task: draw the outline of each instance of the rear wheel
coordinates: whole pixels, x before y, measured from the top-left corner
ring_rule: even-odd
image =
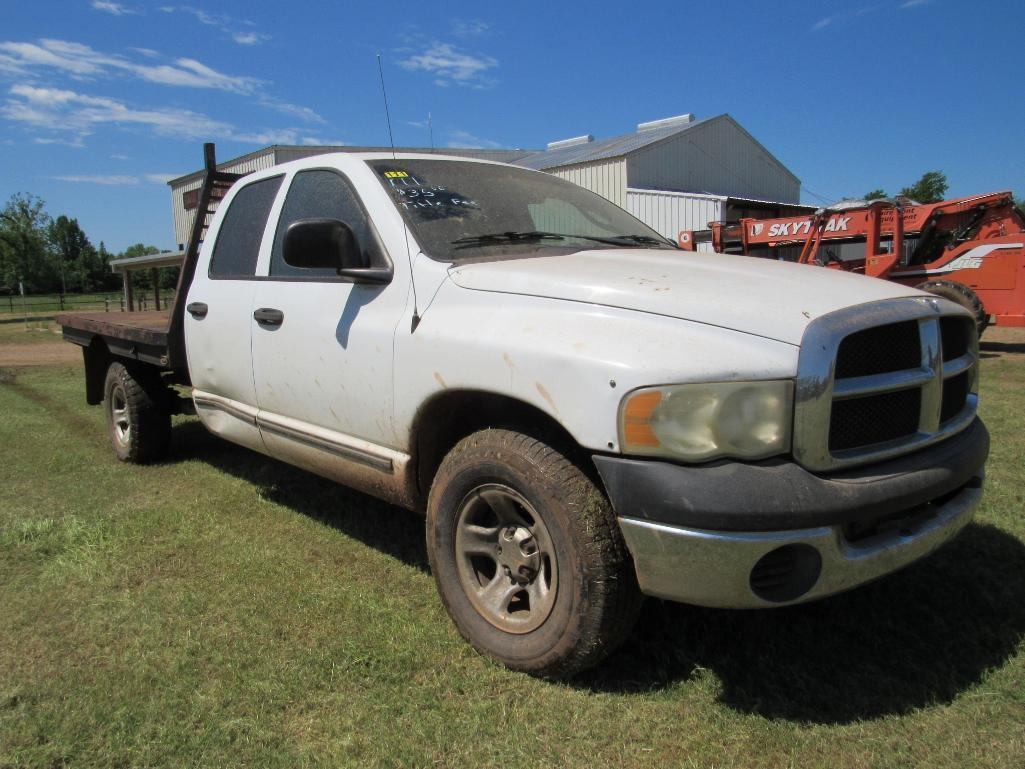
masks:
[[[478,650],[514,669],[550,678],[564,678],[597,663],[624,640],[632,628],[641,599],[631,562],[609,502],[591,480],[561,453],[532,437],[504,430],[485,430],[465,438],[445,457],[432,486],[428,506],[427,533],[429,558],[440,594],[460,633]]]
[[[162,397],[162,385],[157,374],[151,374],[135,366],[130,367],[120,362],[113,362],[108,368],[104,390],[104,406],[108,429],[113,447],[119,460],[134,463],[145,463],[158,460],[166,454],[170,443],[171,431],[171,417]]]
[[[977,331],[980,337],[989,323],[989,316],[977,294],[970,288],[962,284],[951,281],[933,280],[919,284],[916,288],[958,303],[970,312],[976,320]]]

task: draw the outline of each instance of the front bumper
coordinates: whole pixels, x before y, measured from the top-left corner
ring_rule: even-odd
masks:
[[[610,495],[643,592],[660,598],[720,608],[758,608],[805,602],[837,593],[886,575],[930,553],[957,534],[970,521],[981,498],[989,435],[979,421],[959,435],[937,446],[877,467],[819,477],[792,463],[762,464],[720,463],[702,468],[602,457],[594,458]],[[660,476],[666,483],[650,484]]]

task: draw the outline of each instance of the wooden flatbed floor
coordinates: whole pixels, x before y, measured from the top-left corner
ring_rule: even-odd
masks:
[[[65,340],[87,347],[95,336],[103,337],[110,349],[128,357],[135,357],[163,364],[167,362],[170,310],[159,311],[67,313],[57,315],[56,320],[62,327]]]
[[[119,338],[134,339],[146,343],[154,344],[166,343],[166,337],[170,319],[170,310],[157,311],[66,313],[57,315],[56,321],[61,326]]]

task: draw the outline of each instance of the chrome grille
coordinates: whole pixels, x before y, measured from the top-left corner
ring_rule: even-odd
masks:
[[[823,316],[810,323],[802,341],[796,390],[793,452],[797,460],[812,470],[831,470],[876,461],[909,452],[958,432],[972,422],[976,408],[978,348],[972,317],[958,305],[940,298],[922,297],[870,303]]]

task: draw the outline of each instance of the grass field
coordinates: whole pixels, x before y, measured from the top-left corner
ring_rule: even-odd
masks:
[[[932,558],[866,588],[807,606],[764,612],[713,611],[650,601],[629,644],[598,670],[569,684],[555,685],[506,671],[475,654],[456,634],[434,593],[418,517],[214,439],[189,418],[175,422],[173,458],[151,468],[119,465],[108,447],[99,409],[85,406],[77,350],[64,357],[58,335],[0,326],[0,767],[444,766],[869,767],[1023,767],[1025,755],[1025,334],[989,332],[984,352],[982,412],[994,437],[986,497],[975,524]]]

